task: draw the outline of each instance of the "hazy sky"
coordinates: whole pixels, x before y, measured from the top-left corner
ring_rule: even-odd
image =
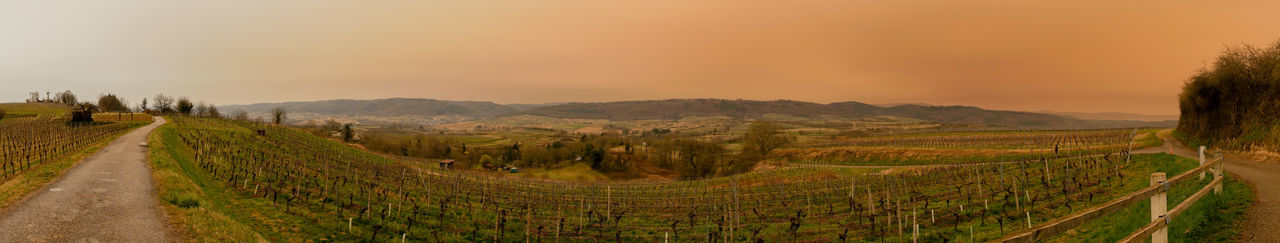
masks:
[[[913,102],[966,105],[1015,110],[1110,111],[1177,114],[1176,95],[1189,74],[1208,65],[1224,47],[1243,44],[1264,45],[1280,39],[1280,1],[888,1],[872,0],[800,1],[597,1],[448,1],[186,0],[126,1],[0,0],[0,101],[21,101],[29,91],[72,90],[84,99],[112,91],[134,102],[160,92],[221,104],[233,104],[349,98],[413,97],[522,103],[683,98],[795,99],[822,103],[851,100],[873,103]]]

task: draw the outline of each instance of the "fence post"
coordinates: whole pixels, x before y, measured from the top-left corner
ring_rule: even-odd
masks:
[[[1224,170],[1223,165],[1226,161],[1219,161],[1217,165],[1213,165],[1214,179],[1223,178],[1223,172],[1224,174],[1223,168]],[[1218,184],[1215,185],[1213,191],[1214,194],[1217,194],[1221,192],[1224,184],[1226,183],[1224,178],[1224,180]]]
[[[1205,146],[1199,146],[1199,150],[1198,148],[1199,154],[1199,166],[1203,166],[1205,162],[1206,162],[1204,153],[1205,151]],[[1202,180],[1205,178],[1205,172],[1202,171],[1199,175],[1199,179]]]
[[[1150,198],[1151,218],[1152,221],[1159,220],[1164,220],[1167,214],[1167,190],[1163,186],[1166,182],[1166,173],[1152,173],[1150,179],[1150,184],[1153,186],[1161,186],[1161,189]],[[1152,234],[1150,243],[1164,243],[1168,242],[1168,227],[1164,226]]]

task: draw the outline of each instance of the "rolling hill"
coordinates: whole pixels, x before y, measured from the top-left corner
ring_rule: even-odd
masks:
[[[582,102],[536,105],[504,105],[491,102],[465,101],[449,101],[428,99],[393,98],[374,100],[336,100],[305,102],[293,102],[227,106],[222,109],[230,111],[266,112],[275,107],[281,107],[292,112],[303,112],[334,115],[383,116],[427,116],[448,115],[478,118],[489,118],[516,115],[532,115],[559,118],[582,119],[604,119],[621,121],[636,120],[664,120],[695,116],[722,116],[738,118],[760,118],[767,114],[775,114],[811,118],[854,118],[872,116],[893,116],[947,123],[977,124],[1007,127],[1048,128],[1089,128],[1142,126],[1173,127],[1173,122],[1160,122],[1105,120],[1088,120],[1053,114],[1013,111],[990,110],[969,106],[935,106],[915,104],[906,104],[886,107],[851,101],[826,104],[789,100],[759,101],[755,100],[699,99],[678,99],[606,102]]]
[[[406,98],[392,98],[388,99],[364,100],[353,100],[345,99],[303,102],[265,103],[246,105],[234,105],[219,107],[227,111],[267,112],[276,107],[283,108],[291,112],[304,112],[334,115],[391,116],[417,115],[422,116],[452,115],[474,117],[492,117],[518,112],[517,108],[491,102],[469,101],[450,101],[430,99]]]

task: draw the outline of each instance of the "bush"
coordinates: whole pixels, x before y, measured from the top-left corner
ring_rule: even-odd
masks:
[[[167,202],[174,205],[184,209],[189,208],[194,208],[200,206],[200,202],[197,197],[197,196],[189,192],[177,194],[172,193],[168,194],[165,198]]]
[[[1217,141],[1239,141],[1216,144],[1214,145],[1232,148],[1241,148],[1268,141],[1256,139],[1234,140],[1252,134],[1256,137],[1267,132],[1259,126],[1267,126],[1280,120],[1280,100],[1275,97],[1280,97],[1280,41],[1266,49],[1249,46],[1229,49],[1219,56],[1211,67],[1196,74],[1185,85],[1179,97],[1181,116],[1179,120],[1178,129],[1199,140]]]

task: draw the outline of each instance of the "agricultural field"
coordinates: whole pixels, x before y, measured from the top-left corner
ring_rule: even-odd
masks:
[[[53,104],[0,104],[0,108],[9,112],[0,123],[0,208],[55,178],[64,170],[75,164],[77,160],[88,155],[84,151],[100,148],[102,144],[130,130],[151,123],[150,116],[145,120],[112,122],[104,121],[89,123],[68,123],[68,106]]]
[[[790,241],[906,241],[914,238],[926,241],[984,241],[1085,208],[1146,185],[1148,174],[1157,171],[1175,173],[1195,167],[1195,162],[1166,155],[1129,154],[1128,145],[1134,131],[1058,131],[1038,133],[963,133],[916,138],[923,135],[898,136],[878,144],[870,139],[852,139],[838,146],[865,144],[910,147],[950,146],[967,149],[972,145],[1010,149],[1037,149],[1066,144],[1081,156],[1057,156],[1000,163],[944,164],[940,166],[875,168],[793,166],[787,163],[769,164],[743,174],[695,180],[658,180],[581,182],[444,169],[420,159],[393,159],[287,127],[221,119],[173,117],[152,136],[152,154],[161,196],[172,214],[187,215],[187,231],[202,232],[197,240],[245,240],[231,235],[256,235],[272,241],[322,240],[495,241]],[[1098,145],[1110,149],[1103,153],[1081,148]],[[215,232],[240,232],[246,234],[219,234]],[[1126,148],[1111,148],[1122,142]]]
[[[1155,137],[1153,129],[1110,129],[1103,130],[1027,131],[972,131],[950,132],[926,132],[846,138],[813,139],[779,150],[777,158],[797,164],[862,165],[924,165],[1011,162],[1075,156],[1091,156],[1122,153],[1129,150],[1159,145],[1161,141]]]

